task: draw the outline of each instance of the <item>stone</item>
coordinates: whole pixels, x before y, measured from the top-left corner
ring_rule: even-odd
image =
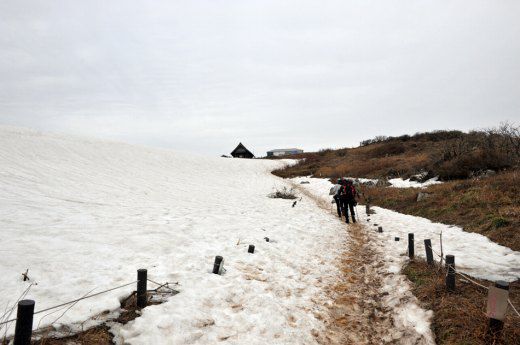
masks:
[[[417,195],[416,201],[419,202],[428,198],[431,197],[432,193],[421,192],[420,191]]]

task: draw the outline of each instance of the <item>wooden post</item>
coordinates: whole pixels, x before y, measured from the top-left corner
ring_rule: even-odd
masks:
[[[410,259],[413,259],[414,257],[414,235],[413,233],[409,233],[408,236],[408,254]]]
[[[18,302],[17,317],[15,329],[14,345],[30,345],[31,341],[35,300],[22,300]]]
[[[255,246],[254,245],[249,245],[248,252],[249,253],[254,253],[255,249]]]
[[[496,281],[494,287],[489,288],[487,307],[487,315],[489,318],[488,337],[491,337],[490,341],[494,343],[500,338],[503,327],[503,322],[508,308],[509,288],[509,283],[502,281]]]
[[[382,226],[379,226],[378,228],[378,232],[381,233],[383,232],[383,230]]]
[[[447,290],[452,293],[455,289],[455,259],[454,255],[446,255],[446,259],[445,257],[446,263],[447,272],[446,279],[446,284]]]
[[[138,269],[137,274],[137,308],[142,308],[146,307],[147,303],[147,270],[145,269]]]
[[[221,274],[221,268],[223,261],[223,257],[221,256],[216,256],[215,258],[213,270],[213,274]]]
[[[366,215],[369,216],[370,214],[370,205],[368,202],[365,206],[366,208]]]
[[[434,265],[433,254],[431,243],[431,240],[429,239],[425,239],[424,242],[426,257],[428,265],[432,266]]]

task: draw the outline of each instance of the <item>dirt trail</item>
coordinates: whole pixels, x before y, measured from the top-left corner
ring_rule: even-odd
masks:
[[[325,322],[328,331],[318,337],[319,343],[325,345],[354,344],[358,345],[373,344],[427,344],[431,342],[416,333],[414,329],[407,329],[398,325],[395,319],[395,308],[388,307],[390,299],[394,306],[410,302],[410,296],[389,297],[389,292],[382,292],[384,283],[388,284],[387,277],[391,276],[396,282],[405,278],[394,279],[396,276],[388,272],[380,247],[372,242],[368,226],[357,223],[349,225],[345,224],[345,231],[348,232],[349,242],[337,264],[342,274],[342,278],[326,290],[335,302],[329,309],[329,317]],[[318,206],[326,212],[330,213],[330,204],[324,200],[313,195],[299,185],[293,183],[293,187],[302,194],[316,202]],[[358,217],[367,217],[363,211]],[[336,218],[335,208],[333,213]]]
[[[350,246],[339,260],[340,269],[343,274],[343,279],[330,288],[329,292],[336,302],[330,310],[330,318],[328,322],[328,332],[322,339],[322,344],[371,344],[394,343],[401,335],[395,333],[395,340],[388,330],[393,329],[392,312],[382,304],[382,295],[380,291],[382,286],[381,276],[387,272],[382,272],[384,264],[379,264],[378,253],[370,246],[369,239],[363,226],[359,225],[349,225],[348,230],[351,240]]]

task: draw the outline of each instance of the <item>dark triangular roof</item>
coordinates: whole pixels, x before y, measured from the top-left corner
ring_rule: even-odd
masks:
[[[241,156],[250,157],[250,158],[254,157],[254,154],[252,153],[240,142],[236,148],[231,152],[231,155],[234,157]]]

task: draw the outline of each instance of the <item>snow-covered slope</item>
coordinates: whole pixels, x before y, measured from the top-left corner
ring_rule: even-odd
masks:
[[[315,211],[315,205],[304,200],[293,208],[292,201],[266,198],[275,186],[281,186],[284,182],[268,173],[283,162],[196,157],[163,150],[142,148],[123,144],[44,134],[28,130],[0,127],[0,282],[2,289],[0,308],[12,305],[29,284],[20,278],[27,268],[33,285],[26,297],[34,299],[38,310],[94,292],[135,280],[137,268],[148,268],[151,280],[179,282],[181,292],[162,305],[147,307],[140,318],[118,331],[118,338],[132,344],[204,344],[223,343],[312,344],[324,325],[319,320],[328,300],[322,289],[338,272],[332,263],[344,244],[345,232],[339,221],[331,224],[329,215]],[[130,287],[80,302],[67,312],[58,322],[67,324],[82,321],[105,310],[115,310],[119,305],[119,299],[135,288]],[[223,276],[210,274],[215,255],[224,255],[227,271]],[[55,320],[63,311],[40,318],[46,313],[37,315],[33,324],[43,326]],[[247,254],[248,244],[257,245],[255,254]],[[266,236],[274,241],[264,242]]]

